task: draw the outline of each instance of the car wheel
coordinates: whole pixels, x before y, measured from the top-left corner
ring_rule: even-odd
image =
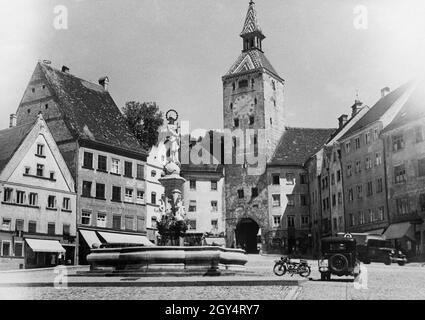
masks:
[[[399,261],[398,264],[400,266],[404,266],[405,264],[405,262],[403,261]]]
[[[322,272],[321,275],[321,281],[326,281],[327,279],[327,274]]]
[[[331,273],[328,272],[327,275],[327,280],[330,281],[331,279]]]
[[[384,262],[385,265],[391,265],[391,259],[389,256]]]
[[[335,254],[329,259],[329,263],[330,269],[338,273],[342,273],[347,270],[348,266],[348,261],[347,257],[341,254]]]
[[[370,264],[371,263],[370,259],[364,259],[363,263],[366,264]]]

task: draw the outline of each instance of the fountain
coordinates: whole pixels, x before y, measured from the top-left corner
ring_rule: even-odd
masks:
[[[158,231],[161,236],[160,246],[130,246],[126,244],[117,245],[103,244],[98,248],[93,248],[87,259],[91,266],[91,272],[109,272],[113,274],[122,275],[127,273],[144,275],[161,274],[187,274],[214,275],[231,274],[237,271],[242,271],[247,261],[245,251],[238,249],[232,249],[213,246],[183,247],[183,237],[187,229],[185,208],[183,204],[183,186],[186,180],[180,176],[180,164],[179,160],[180,140],[177,124],[178,115],[175,110],[169,110],[166,115],[167,123],[167,136],[164,142],[167,147],[167,163],[164,167],[164,174],[159,180],[164,187],[164,195],[160,202],[161,219],[157,224]]]

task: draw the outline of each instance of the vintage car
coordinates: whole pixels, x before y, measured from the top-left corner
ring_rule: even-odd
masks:
[[[356,240],[350,236],[345,237],[333,237],[323,238],[321,241],[321,257],[318,262],[319,270],[321,274],[321,280],[330,280],[332,274],[339,276],[353,276],[356,278],[360,273],[360,262],[357,258],[357,253]]]
[[[371,262],[382,262],[389,266],[392,262],[397,263],[401,266],[405,265],[407,261],[406,255],[401,252],[400,250],[396,250],[390,241],[382,239],[367,239],[364,244],[358,245],[358,254],[359,260],[368,265]]]

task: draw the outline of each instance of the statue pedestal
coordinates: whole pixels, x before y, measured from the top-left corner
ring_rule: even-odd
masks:
[[[170,175],[167,175],[158,179],[159,182],[163,185],[166,198],[169,198],[174,199],[173,195],[178,191],[179,191],[181,195],[183,191],[183,186],[186,180],[178,174],[174,173]]]

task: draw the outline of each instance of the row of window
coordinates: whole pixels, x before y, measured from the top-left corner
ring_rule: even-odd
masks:
[[[405,145],[404,137],[403,134],[399,134],[391,137],[391,142],[392,150],[393,152],[397,152],[404,149]],[[422,142],[425,140],[425,136],[424,127],[420,126],[416,126],[414,129],[415,142],[418,143]]]
[[[32,167],[26,166],[25,165],[24,172],[24,176],[28,176],[44,178],[49,179],[54,181],[55,179],[55,173],[54,171],[50,171],[48,177],[45,176],[45,166],[42,164],[37,163],[36,166],[35,174],[32,173],[31,168]]]
[[[111,174],[121,175],[124,171],[123,175],[129,178],[133,178],[133,163],[129,161],[124,161],[124,166],[122,171],[120,159],[112,158],[111,157],[110,172]],[[83,168],[93,170],[94,168],[93,153],[89,152],[84,152],[83,163]],[[97,171],[103,172],[107,172],[108,168],[107,157],[102,155],[98,155],[97,160]],[[136,178],[140,180],[144,179],[144,165],[140,164],[136,164]]]
[[[382,154],[378,152],[379,153],[375,153],[375,158],[373,163],[372,161],[372,157],[369,155],[365,157],[365,169],[368,170],[372,169],[374,163],[376,167],[381,165],[382,163]],[[361,173],[362,169],[361,160],[356,160],[354,169],[354,173]],[[347,177],[351,177],[353,173],[353,168],[351,163],[347,163]]]
[[[14,242],[14,248],[13,252],[11,251],[12,247],[12,242],[10,241],[4,240],[2,241],[1,242],[1,250],[0,255],[4,257],[13,257],[11,256],[18,257],[23,257],[23,242]]]
[[[338,200],[338,204],[342,204],[342,193],[340,192],[338,192],[338,198],[336,194],[332,194],[332,206],[335,207]],[[323,210],[327,210],[330,209],[330,199],[331,198],[327,197],[323,199],[322,200],[322,208]]]
[[[394,183],[398,184],[399,183],[405,183],[407,180],[407,176],[405,164],[399,164],[401,165],[394,166],[393,171],[394,169]],[[417,169],[418,167],[417,176],[420,177],[424,177],[425,175],[425,158],[421,158],[423,159],[418,159],[418,160]]]
[[[367,212],[361,211],[358,212],[357,216],[356,216],[352,213],[349,214],[349,224],[350,226],[361,225],[374,222],[377,221],[383,221],[384,219],[384,206],[380,207],[376,210],[370,209],[367,210]]]
[[[354,151],[356,151],[361,148],[361,147],[364,142],[364,145],[368,145],[372,143],[372,141],[376,141],[379,137],[379,130],[378,128],[374,128],[371,132],[367,132],[363,135],[364,137],[363,142],[361,142],[362,138],[361,139],[362,135],[358,136],[359,137],[354,138]],[[347,141],[345,144],[345,150],[346,154],[349,154],[352,150],[352,146],[351,141]]]
[[[402,215],[409,214],[410,212],[410,207],[409,198],[405,197],[406,198],[400,198],[396,199],[396,207],[397,213],[398,215]],[[425,209],[425,193],[419,195],[418,210],[424,213]]]
[[[281,224],[282,220],[282,216],[273,216],[273,226],[275,227],[279,227]],[[287,226],[288,228],[295,227],[295,216],[288,216],[287,219]],[[309,216],[301,216],[301,227],[305,227],[309,225]]]
[[[383,178],[378,178],[375,182],[375,193],[382,193],[383,191]],[[374,192],[373,183],[372,181],[368,181],[366,184],[366,196],[370,197],[371,196],[372,196]],[[359,183],[356,187],[356,198],[358,199],[362,199],[363,197],[363,185]],[[348,188],[347,192],[348,198],[348,202],[353,202],[354,200],[354,192],[353,188]]]
[[[144,198],[145,194],[144,190],[137,190],[134,193],[134,189],[125,187],[124,190],[124,197],[122,197],[122,191],[120,186],[112,186],[111,201],[118,202],[128,202],[133,203],[144,204],[145,200]],[[95,183],[94,198],[101,200],[106,200],[106,189],[105,184],[99,183]],[[82,188],[82,196],[89,198],[93,197],[93,193],[92,191],[93,187],[93,183],[90,181],[83,181]],[[157,196],[155,192],[151,192],[151,204],[157,204]]]
[[[293,185],[297,182],[296,181],[294,173],[289,172],[285,174],[286,185]],[[281,179],[280,174],[272,174],[271,178],[273,186],[274,185],[278,185],[282,184],[280,182]],[[300,174],[299,177],[300,184],[307,184],[308,182],[307,175],[305,174]]]
[[[397,152],[404,149],[405,143],[403,134],[398,134],[391,137],[391,147],[393,152]],[[379,132],[378,128],[374,128],[372,133],[367,131],[364,135],[364,144],[369,145],[373,141],[377,140],[379,136]],[[416,126],[414,129],[415,142],[418,143],[425,141],[425,131],[423,126]],[[354,150],[357,150],[361,148],[361,136],[354,138]],[[345,151],[348,155],[351,151],[351,141],[347,141],[345,144]]]
[[[4,188],[4,194],[3,201],[6,203],[22,205],[26,205],[32,207],[39,207],[39,199],[38,194],[33,192],[29,192],[28,195],[25,191],[19,190],[15,190],[11,188]],[[53,195],[48,195],[47,200],[46,209],[58,210],[57,203],[57,197]],[[62,203],[61,211],[71,211],[71,199],[66,197],[62,198]]]
[[[96,219],[94,222],[92,211],[88,210],[82,210],[81,223],[83,225],[92,226],[94,225],[98,227],[107,228],[108,216],[105,212],[98,212],[96,215]],[[130,231],[144,231],[145,222],[143,217],[139,217],[129,216],[124,216],[124,229]],[[121,215],[117,215],[113,214],[112,217],[112,228],[118,230],[123,230],[122,222],[123,218]]]
[[[191,212],[197,212],[197,201],[195,200],[190,200],[189,203],[188,211]],[[218,201],[214,201],[216,200],[209,202],[211,203],[211,207],[210,208],[211,212],[217,212],[218,210]]]
[[[280,207],[281,205],[281,198],[280,194],[272,194],[272,203],[273,207]],[[290,195],[286,195],[287,199],[287,206],[295,206],[295,197],[298,195],[292,194]],[[300,201],[300,205],[303,206],[307,206],[308,204],[308,200],[306,195],[302,194],[300,196],[299,194]]]
[[[188,225],[188,228],[191,230],[196,230],[197,228],[197,220],[195,219],[191,219],[187,221]],[[212,221],[211,219],[211,229],[218,229],[218,221],[217,219],[213,219]]]
[[[210,183],[211,183],[210,188],[211,191],[217,191],[218,189],[218,182],[215,180],[211,180]],[[194,191],[195,190],[197,189],[197,181],[193,179],[191,179],[190,181],[189,179],[190,190]]]
[[[12,220],[13,219],[4,217],[2,220],[1,230],[5,231],[12,231]],[[43,233],[37,231],[37,222],[35,221],[28,221],[28,225],[27,230],[28,233]],[[25,231],[24,229],[25,221],[22,219],[16,219],[15,222],[15,231]],[[56,235],[56,224],[53,222],[48,222],[47,229],[47,234],[50,235]],[[68,224],[63,224],[62,233],[64,235],[70,235],[70,225]]]

